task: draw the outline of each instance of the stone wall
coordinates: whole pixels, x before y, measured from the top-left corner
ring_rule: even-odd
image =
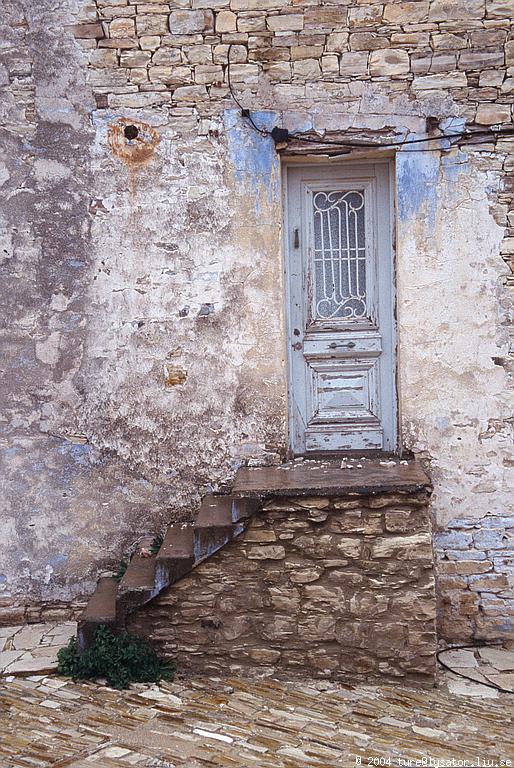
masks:
[[[397,141],[445,131],[510,125],[514,82],[512,0],[424,0],[377,3],[304,0],[177,0],[136,3],[125,0],[5,1],[2,28],[0,183],[3,197],[0,258],[5,279],[6,372],[2,385],[2,539],[0,616],[27,602],[71,601],[92,589],[98,570],[113,568],[137,536],[158,532],[172,517],[192,515],[202,493],[229,483],[240,463],[279,462],[288,448],[281,245],[281,159],[271,139],[254,131],[235,105],[226,83],[229,45],[233,90],[261,128],[276,125],[316,137]],[[438,532],[473,529],[478,535],[508,514],[512,495],[512,428],[510,388],[508,271],[514,249],[514,139],[504,138],[458,149],[437,142],[430,152],[405,148],[395,152],[397,296],[401,430],[403,444],[429,463],[434,486],[433,506]],[[460,551],[441,544],[440,623],[448,639],[511,634],[512,579],[506,533],[504,568],[493,592],[482,578],[484,563],[498,560],[474,537]],[[452,574],[453,551],[465,552],[467,574]],[[127,125],[139,127],[137,143],[124,136]]]
[[[343,498],[271,498],[240,538],[203,563],[130,619],[130,630],[147,635],[167,655],[176,658],[181,672],[205,674],[281,674],[338,679],[363,679],[379,676],[432,682],[435,672],[435,594],[428,496],[426,492],[356,497],[356,493]]]

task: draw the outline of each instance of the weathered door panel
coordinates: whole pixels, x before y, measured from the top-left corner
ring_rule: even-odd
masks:
[[[290,355],[290,419],[291,447],[294,453],[342,450],[394,450],[396,446],[396,410],[393,306],[393,274],[391,236],[391,208],[388,167],[385,162],[355,166],[303,166],[287,168],[287,217],[286,266],[289,310],[288,327]]]

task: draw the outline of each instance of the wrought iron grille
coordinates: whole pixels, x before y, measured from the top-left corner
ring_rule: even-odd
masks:
[[[364,193],[361,189],[348,191],[321,191],[313,194],[314,235],[314,319],[340,318],[345,319],[358,319],[366,316],[366,258]]]

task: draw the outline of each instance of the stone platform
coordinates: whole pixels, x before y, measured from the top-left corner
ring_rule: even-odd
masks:
[[[164,654],[176,658],[180,668],[202,674],[240,674],[264,676],[299,676],[351,681],[379,678],[434,683],[436,646],[434,578],[429,507],[430,482],[418,465],[391,462],[382,467],[377,459],[373,468],[356,465],[342,469],[333,462],[302,462],[300,467],[240,471],[233,494],[269,496],[244,533],[131,617],[129,630],[147,635]]]

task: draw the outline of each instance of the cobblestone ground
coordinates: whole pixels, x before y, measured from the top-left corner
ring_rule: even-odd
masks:
[[[75,683],[55,676],[10,677],[0,682],[0,768],[42,767],[101,768],[131,765],[158,768],[198,768],[208,766],[282,768],[368,765],[368,758],[382,758],[381,764],[402,765],[399,759],[431,759],[489,760],[469,765],[500,765],[500,759],[514,761],[513,697],[493,691],[494,699],[459,697],[446,690],[417,690],[400,687],[349,687],[319,683],[303,684],[270,680],[210,679],[179,681],[158,686],[142,686],[122,693],[100,685]]]

